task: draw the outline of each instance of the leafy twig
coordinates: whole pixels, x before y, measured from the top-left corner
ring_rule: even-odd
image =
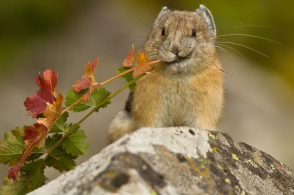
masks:
[[[110,82],[125,75],[130,72],[134,71],[137,68],[135,67],[131,68],[130,69],[119,74],[101,83],[96,84],[92,90],[91,91],[93,92]],[[79,99],[74,103],[69,106],[63,110],[61,115],[76,105],[84,99],[83,95],[80,99]],[[153,61],[146,64],[148,66],[159,63],[161,61],[157,60],[155,61]]]
[[[33,190],[44,184],[46,177],[43,172],[46,166],[57,168],[61,173],[64,170],[68,171],[75,166],[75,159],[80,155],[84,155],[89,145],[83,130],[79,129],[81,123],[96,111],[107,106],[110,102],[110,100],[123,90],[128,87],[133,91],[136,85],[136,81],[142,77],[150,70],[150,65],[158,63],[159,61],[148,62],[148,56],[144,53],[137,52],[136,60],[133,56],[134,50],[134,46],[132,46],[132,50],[130,50],[127,57],[124,61],[123,66],[118,69],[119,74],[101,83],[97,83],[94,76],[96,67],[98,63],[98,58],[84,66],[86,70],[84,74],[70,90],[65,99],[66,109],[62,106],[64,99],[62,93],[56,94],[58,74],[52,70],[47,70],[43,72],[43,78],[40,74],[35,80],[40,89],[34,94],[28,97],[25,102],[25,106],[27,110],[32,117],[37,119],[37,123],[13,130],[5,135],[5,140],[0,142],[0,163],[6,164],[9,163],[12,167],[9,171],[8,177],[4,178],[4,182],[0,192],[4,195],[19,194],[19,188],[22,195]],[[118,90],[111,94],[103,86],[120,77],[125,78],[128,83]],[[79,112],[86,110],[92,106],[92,110],[88,113],[75,124],[66,123],[68,116],[68,111]],[[136,61],[137,66],[132,66],[132,61]],[[46,154],[45,158],[40,158],[42,154]],[[54,133],[47,136],[49,132]],[[23,174],[18,175],[19,171]]]
[[[114,97],[129,86],[135,82],[143,76],[145,75],[141,75],[137,77],[132,81],[128,83],[118,90],[116,91],[103,101],[97,106],[94,108],[86,115],[79,121],[72,126],[62,137],[48,152],[47,150],[47,157],[46,155],[45,160],[47,159],[50,154],[55,148],[59,146],[62,141],[73,131],[78,128],[81,123],[85,120],[92,114],[96,111],[103,105]],[[119,76],[123,75],[125,74],[122,74]]]

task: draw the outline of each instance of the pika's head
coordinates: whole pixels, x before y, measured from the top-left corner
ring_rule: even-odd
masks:
[[[205,63],[205,60],[210,59],[216,55],[214,43],[216,36],[216,30],[213,18],[209,10],[201,4],[200,7],[193,12],[181,11],[170,11],[167,7],[163,7],[156,20],[145,44],[144,49],[150,60],[161,60],[167,68],[170,68],[177,71],[186,69],[191,66],[204,66],[201,64]]]

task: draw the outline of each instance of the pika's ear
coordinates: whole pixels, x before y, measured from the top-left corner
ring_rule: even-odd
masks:
[[[158,15],[156,20],[155,23],[159,22],[158,21],[164,13],[171,11],[165,6],[164,8],[163,6],[159,14],[160,15]]]
[[[199,8],[196,9],[196,13],[197,12],[203,15],[204,18],[207,23],[209,28],[215,36],[216,34],[216,29],[214,20],[212,15],[208,8],[207,9],[204,5],[200,5]]]

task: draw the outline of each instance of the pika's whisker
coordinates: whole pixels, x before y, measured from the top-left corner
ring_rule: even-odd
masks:
[[[240,55],[244,58],[247,59],[245,56],[235,49],[229,46],[222,44],[218,44],[221,45],[224,47],[226,47],[234,51]]]
[[[221,68],[217,66],[214,62],[212,62],[217,69],[222,72],[228,75],[232,76],[234,76],[226,72]]]
[[[227,51],[225,49],[219,46],[216,45],[214,46],[224,51]]]
[[[259,51],[248,46],[236,43],[232,42],[217,42],[220,43],[229,44],[236,45],[246,48],[260,54],[261,55],[265,56],[266,57],[270,57],[265,54]]]
[[[279,44],[283,44],[281,43],[276,41],[263,37],[254,35],[246,34],[228,34],[224,35],[220,35],[216,37],[220,37],[235,36],[244,36],[257,38],[265,40]]]
[[[260,25],[238,25],[240,26],[235,26],[224,28],[219,29],[219,31],[222,31],[228,29],[239,28],[248,27],[263,28],[279,28],[277,27],[268,26]]]

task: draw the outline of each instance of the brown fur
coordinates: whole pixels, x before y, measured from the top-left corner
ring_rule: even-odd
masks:
[[[112,142],[127,133],[135,130],[140,127],[156,127],[187,126],[213,130],[215,129],[221,116],[223,105],[223,83],[222,78],[221,65],[218,60],[214,44],[215,38],[215,29],[213,19],[206,15],[210,13],[205,7],[201,7],[194,12],[186,12],[163,10],[158,16],[145,44],[144,49],[150,60],[162,60],[161,64],[157,65],[151,73],[146,75],[138,81],[134,94],[130,113],[122,111],[116,117],[109,130],[109,136]],[[191,29],[196,29],[197,36],[191,36]],[[162,28],[165,28],[165,34],[162,35]]]
[[[217,125],[222,112],[223,102],[222,74],[218,68],[214,66],[210,66],[197,75],[172,75],[173,78],[169,78],[169,76],[164,73],[164,70],[157,70],[145,76],[139,81],[134,94],[134,99],[132,113],[133,118],[139,127],[157,127],[180,126],[198,127],[204,129],[209,129],[213,130]]]

